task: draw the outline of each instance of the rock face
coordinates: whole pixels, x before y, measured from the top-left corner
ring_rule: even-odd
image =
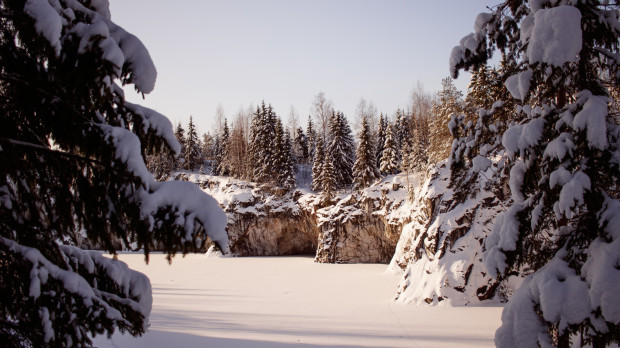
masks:
[[[412,221],[404,227],[395,253],[389,267],[391,271],[403,273],[396,296],[397,301],[407,303],[445,305],[468,305],[490,300],[498,302],[503,300],[508,296],[519,279],[508,279],[501,281],[489,276],[482,259],[485,238],[489,234],[496,216],[506,209],[505,191],[499,181],[502,163],[495,162],[489,170],[470,182],[472,195],[466,198],[454,197],[464,188],[450,187],[450,170],[447,162],[443,162],[433,169],[425,182],[416,189],[415,198],[411,208]]]
[[[201,176],[195,181],[207,192],[216,198],[228,216],[228,230],[231,253],[237,256],[269,256],[292,255],[315,255],[318,241],[318,229],[314,217],[301,209],[297,201],[301,195],[300,191],[287,192],[274,189],[268,186],[257,186],[251,183],[226,179],[222,180],[213,179],[206,176]]]
[[[400,177],[390,177],[379,184],[347,196],[330,206],[320,209],[316,213],[320,230],[316,261],[327,263],[388,263],[393,256],[403,225],[407,222],[409,215],[405,206],[406,198],[406,190],[400,182]]]
[[[187,178],[198,184],[218,201],[228,216],[228,231],[231,251],[234,255],[241,256],[316,255],[315,261],[325,263],[388,263],[394,253],[399,236],[408,216],[407,211],[403,204],[406,200],[406,191],[398,178],[390,177],[380,184],[356,193],[341,195],[339,199],[327,203],[317,194],[298,190],[289,192],[282,191],[266,185],[261,186],[233,179],[213,177],[204,175],[192,175]]]

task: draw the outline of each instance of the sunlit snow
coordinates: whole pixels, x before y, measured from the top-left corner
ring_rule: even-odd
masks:
[[[177,257],[170,266],[161,254],[153,254],[149,265],[144,265],[142,254],[124,254],[119,257],[133,268],[147,274],[152,282],[154,298],[150,331],[142,337],[136,338],[116,335],[110,340],[104,337],[96,337],[94,346],[103,347],[328,347],[492,347],[495,330],[499,327],[501,307],[437,307],[406,305],[391,302],[400,276],[385,274],[386,265],[372,264],[316,264],[312,257],[208,258],[200,254]]]

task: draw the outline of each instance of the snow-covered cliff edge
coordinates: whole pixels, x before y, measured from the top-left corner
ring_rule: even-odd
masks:
[[[227,213],[230,251],[237,256],[275,256],[282,255],[315,254],[317,262],[330,263],[388,263],[392,257],[401,231],[409,216],[406,201],[405,179],[402,175],[388,178],[378,184],[359,192],[341,194],[331,202],[327,202],[318,194],[305,190],[286,191],[266,185],[261,185],[228,178],[194,174],[187,177],[216,199]]]

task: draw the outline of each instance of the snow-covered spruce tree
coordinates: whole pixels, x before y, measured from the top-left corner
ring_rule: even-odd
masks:
[[[308,152],[309,164],[312,164],[313,158],[314,160],[315,151],[317,140],[317,135],[313,125],[311,116],[309,116],[308,119],[308,123],[306,131],[307,141],[308,139]]]
[[[402,148],[411,145],[412,135],[411,131],[412,119],[413,119],[412,115],[402,110],[398,109],[395,116],[395,120],[393,125],[394,129],[392,129],[395,142],[395,144],[398,149],[398,153],[400,154]],[[386,119],[387,124],[388,123],[387,127],[391,127]],[[386,136],[387,134],[387,128],[386,130]]]
[[[219,137],[219,146],[218,151],[215,156],[218,157],[217,162],[219,166],[217,170],[220,175],[226,176],[230,175],[229,147],[230,143],[230,128],[229,130],[227,119],[225,118]],[[188,147],[186,147],[187,152]]]
[[[321,177],[321,188],[325,199],[328,203],[335,195],[336,190],[338,189],[337,176],[336,170],[330,153],[326,151],[324,155]]]
[[[293,147],[294,158],[298,163],[303,164],[308,164],[310,161],[309,155],[308,140],[305,133],[300,126],[295,132],[294,146]]]
[[[457,89],[452,78],[448,77],[442,80],[442,90],[437,93],[437,98],[432,107],[432,117],[430,125],[430,142],[429,161],[432,163],[437,163],[449,157],[451,149],[452,138],[447,127],[453,114],[462,114],[464,107],[462,97],[462,92]]]
[[[85,235],[92,243],[102,245],[113,254],[115,242],[134,243],[148,255],[156,240],[168,255],[193,250],[211,237],[223,248],[227,249],[226,216],[215,201],[189,182],[155,182],[144,163],[145,146],[166,146],[177,155],[181,148],[174,136],[172,124],[157,112],[124,101],[124,94],[117,82],[133,84],[139,92],[148,93],[154,88],[156,71],[148,52],[139,40],[111,21],[107,1],[0,1],[0,183],[0,343],[10,347],[72,347],[89,346],[94,335],[111,334],[116,330],[138,336],[146,330],[152,302],[150,284],[147,277],[130,269],[122,262],[70,246]]]
[[[387,117],[380,113],[378,128],[377,127],[376,146],[376,160],[377,166],[379,166],[383,152],[386,134],[388,123]]]
[[[380,169],[381,173],[390,175],[398,173],[400,168],[400,156],[399,149],[396,142],[392,125],[388,124],[384,146],[383,154],[381,160],[380,165]]]
[[[201,145],[198,136],[193,120],[193,116],[190,116],[186,138],[185,145],[185,161],[184,166],[186,170],[190,171],[194,170],[198,165],[199,167],[201,157],[202,157],[200,149]]]
[[[311,189],[315,191],[320,191],[322,188],[322,181],[323,167],[325,155],[325,151],[323,141],[320,137],[316,139],[316,148],[314,152],[314,155],[312,169],[312,178]]]
[[[490,110],[494,102],[501,99],[494,99],[491,86],[493,85],[492,80],[493,76],[490,68],[486,64],[472,72],[465,101],[465,114],[469,116],[468,120],[474,119],[477,115],[477,111],[481,109]]]
[[[276,116],[271,105],[266,106],[264,102],[258,107],[253,119],[251,127],[252,136],[251,137],[251,152],[254,168],[253,179],[257,182],[262,183],[275,182],[275,174],[273,166],[275,151],[273,144],[275,138]]]
[[[495,47],[502,50],[517,70],[505,82],[512,96],[527,104],[520,111],[521,122],[510,127],[503,135],[502,143],[514,160],[510,173],[510,185],[514,204],[498,218],[485,244],[485,263],[490,272],[500,277],[526,269],[531,272],[504,309],[501,328],[496,333],[496,344],[501,347],[571,346],[589,344],[596,348],[620,342],[620,303],[617,299],[620,283],[620,202],[617,197],[620,178],[620,129],[609,117],[610,94],[604,83],[604,76],[611,76],[612,85],[618,86],[620,57],[618,50],[620,30],[618,2],[582,1],[507,1],[488,13],[481,14],[476,18],[475,32],[461,39],[461,45],[454,48],[450,61],[453,77],[462,69],[475,69],[486,61]]]
[[[220,136],[221,135],[217,134],[216,135],[214,139],[213,152],[213,158],[211,170],[211,174],[217,176],[222,175],[223,161]]]
[[[369,186],[380,177],[380,175],[376,160],[376,151],[372,136],[368,122],[368,118],[363,118],[362,121],[361,130],[359,134],[359,143],[356,152],[356,160],[353,167],[353,173],[355,186],[359,189],[363,189]]]
[[[292,147],[289,133],[285,131],[280,118],[277,117],[275,131],[275,142],[274,161],[272,166],[274,174],[276,175],[276,181],[278,186],[287,189],[291,189],[295,187],[295,178],[294,165],[292,155]]]
[[[180,143],[180,152],[176,159],[175,168],[176,170],[180,170],[184,169],[185,165],[184,165],[186,154],[186,141],[185,130],[180,122],[178,122],[174,132],[176,140]]]
[[[343,113],[339,112],[333,112],[330,121],[330,137],[331,141],[327,150],[329,154],[334,168],[334,172],[336,183],[335,189],[341,189],[353,183],[353,165],[355,161],[355,144],[352,135],[351,129]]]

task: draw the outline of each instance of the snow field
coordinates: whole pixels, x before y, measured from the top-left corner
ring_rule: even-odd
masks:
[[[145,265],[142,254],[123,254],[118,257],[132,268],[148,275],[152,283],[154,300],[149,332],[139,338],[115,334],[110,340],[101,336],[95,339],[94,346],[100,347],[280,347],[492,347],[494,332],[500,325],[501,307],[440,307],[405,305],[391,302],[400,276],[386,273],[386,264],[316,264],[311,257],[282,257],[208,258],[199,253],[177,258],[169,266],[162,254],[152,254],[149,265]]]

